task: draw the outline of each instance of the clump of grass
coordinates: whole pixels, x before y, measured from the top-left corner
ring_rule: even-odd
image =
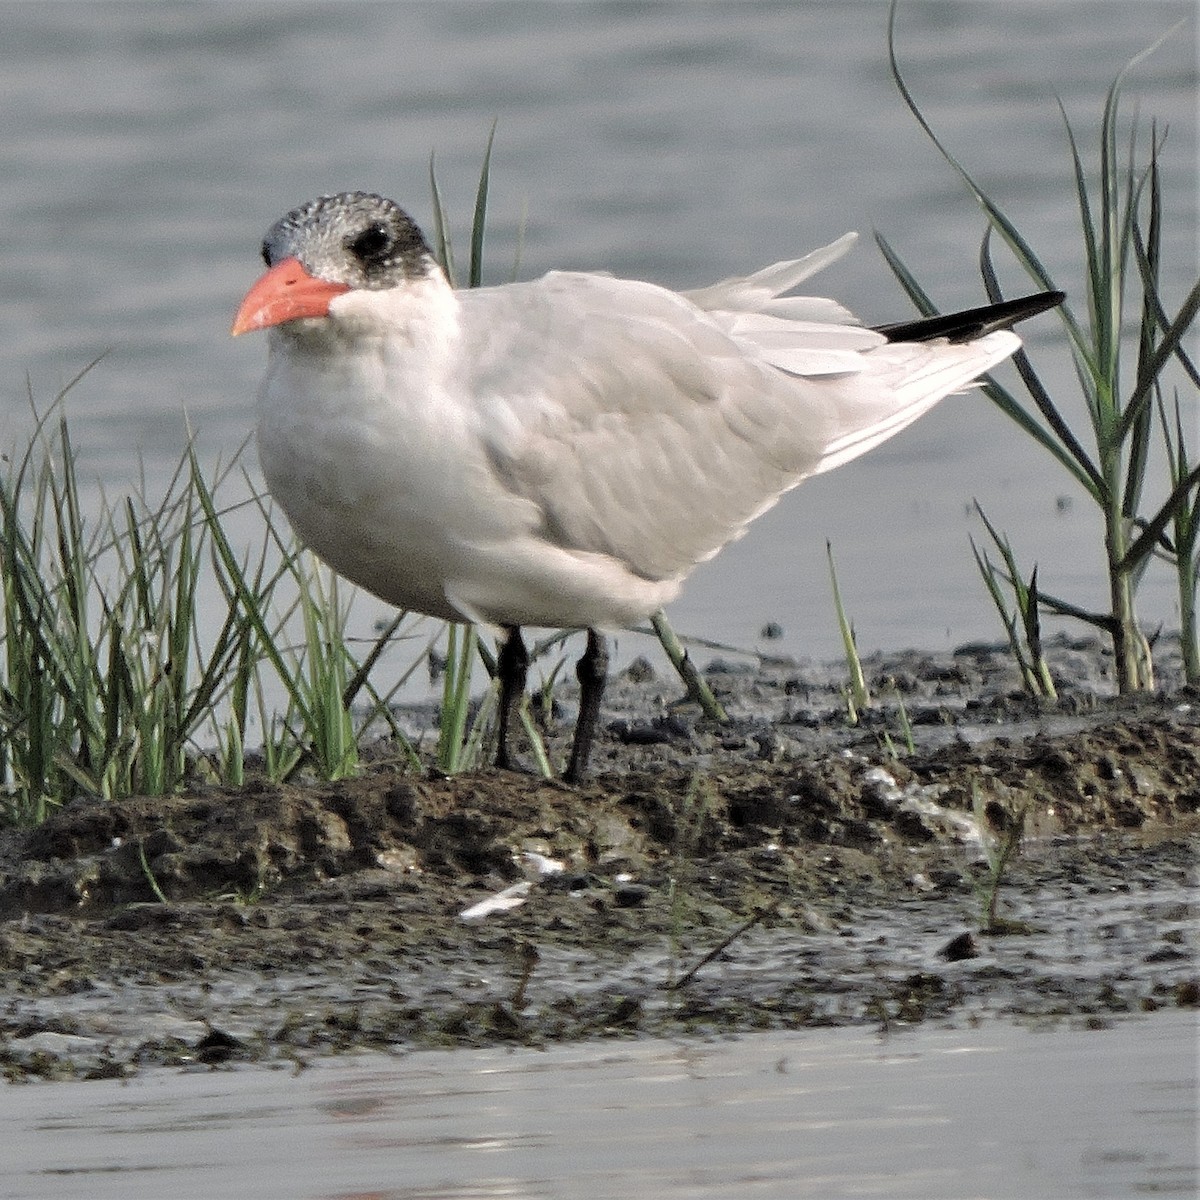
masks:
[[[449,775],[474,767],[479,761],[484,729],[488,719],[496,711],[498,681],[489,689],[474,721],[470,721],[471,682],[473,665],[479,648],[477,631],[474,626],[452,624],[447,625],[447,648],[436,762],[438,769]]]
[[[1200,307],[1200,281],[1195,284],[1172,315],[1162,288],[1160,155],[1164,141],[1153,124],[1147,147],[1135,121],[1130,123],[1124,150],[1119,143],[1119,105],[1126,78],[1143,59],[1177,31],[1178,26],[1123,68],[1108,90],[1101,121],[1096,184],[1092,185],[1071,121],[1062,113],[1072,167],[1086,272],[1086,317],[1079,317],[1069,302],[1059,309],[1088,416],[1087,436],[1074,430],[1022,351],[1013,358],[1026,392],[1024,400],[989,379],[983,387],[989,399],[1051,454],[1099,508],[1104,522],[1104,559],[1109,587],[1109,610],[1093,613],[1039,590],[1036,603],[1045,610],[1087,621],[1111,638],[1118,688],[1123,694],[1154,686],[1149,645],[1134,610],[1137,587],[1153,555],[1164,557],[1178,572],[1181,600],[1181,632],[1190,682],[1200,681],[1195,614],[1196,572],[1196,518],[1200,507],[1200,466],[1190,464],[1181,419],[1159,421],[1170,466],[1166,498],[1155,507],[1144,507],[1156,406],[1162,415],[1171,364],[1182,370],[1184,387],[1200,388],[1200,377],[1182,342]],[[893,79],[913,116],[980,206],[989,222],[980,251],[980,273],[991,301],[1002,299],[991,248],[993,232],[1005,243],[1018,266],[1043,290],[1060,290],[1017,227],[941,141],[913,98],[896,61],[894,0],[889,18],[888,43]],[[933,314],[937,308],[884,237],[876,240],[899,280],[922,313]],[[1137,313],[1136,351],[1132,370],[1126,363],[1125,318]]]
[[[973,538],[970,542],[977,566],[1004,625],[1010,648],[1021,675],[1023,687],[1030,695],[1056,701],[1056,688],[1043,652],[1041,636],[1039,596],[1036,565],[1027,582],[1022,578],[1016,563],[1015,556],[1007,537],[998,532],[976,502],[975,506],[1004,564],[1003,568],[996,565],[986,551],[980,551]],[[1013,609],[1008,608],[1002,585],[1006,584],[1013,594]]]
[[[858,725],[864,712],[875,704],[863,667],[854,628],[846,612],[839,586],[831,543],[827,540],[826,547],[834,609],[842,641],[849,682],[841,691],[849,725]],[[879,736],[884,749],[891,758],[898,759],[901,755],[901,746],[910,755],[916,750],[912,725],[900,691],[892,682],[901,742],[899,746],[888,729],[883,729]]]
[[[354,664],[345,638],[349,610],[339,595],[338,577],[305,552],[295,557],[295,569],[300,580],[299,606],[304,634],[304,650],[289,678],[295,683],[288,694],[301,695],[309,733],[308,748],[317,773],[323,779],[336,780],[354,775],[358,765],[358,740],[346,693]]]
[[[196,599],[206,545],[198,481],[181,461],[162,500],[153,504],[143,495],[85,514],[68,426],[61,412],[61,394],[45,415],[38,415],[28,447],[0,480],[0,781],[7,796],[6,817],[17,822],[41,821],[52,807],[81,792],[109,798],[136,792],[155,795],[178,788],[188,773],[189,748],[227,691],[229,674],[243,657],[248,624],[234,605],[225,612],[215,636],[204,641],[198,628]]]
[[[972,805],[985,857],[985,873],[974,884],[981,908],[981,932],[994,935],[1030,932],[1029,924],[998,916],[1000,890],[1010,866],[1020,852],[1028,810],[1027,807],[1007,808],[1003,810],[999,829],[995,831],[977,781],[972,781]]]

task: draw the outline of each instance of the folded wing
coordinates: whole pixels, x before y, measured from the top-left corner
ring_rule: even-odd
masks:
[[[844,253],[854,238],[850,235],[804,258],[680,295],[649,284],[594,275],[554,273],[532,283],[461,293],[463,329],[479,428],[492,471],[505,489],[535,505],[539,536],[566,550],[611,556],[648,581],[681,578],[695,564],[710,557],[802,479],[849,461],[900,431],[948,393],[961,389],[1018,347],[1016,335],[999,330],[972,342],[897,342],[860,324],[833,300],[779,295]]]

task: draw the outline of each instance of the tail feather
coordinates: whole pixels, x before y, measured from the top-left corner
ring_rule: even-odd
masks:
[[[848,380],[840,411],[843,418],[843,431],[826,442],[814,473],[829,471],[869,451],[908,426],[946,396],[970,387],[978,378],[1019,349],[1020,341],[1015,333],[998,330],[968,343],[928,344],[907,340],[902,343],[887,343],[865,354],[864,384],[857,391]]]
[[[706,311],[750,312],[771,311],[774,306],[782,306],[776,315],[839,322],[855,320],[843,307],[828,299],[804,297],[778,298],[847,253],[857,238],[857,233],[847,233],[829,245],[813,251],[799,259],[779,262],[744,277],[729,278],[708,286],[681,292],[684,296]]]

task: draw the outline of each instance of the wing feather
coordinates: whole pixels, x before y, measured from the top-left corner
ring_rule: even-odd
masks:
[[[479,328],[505,326],[509,335],[493,354],[463,356],[492,363],[484,388],[473,382],[479,433],[498,479],[512,492],[538,506],[543,537],[571,550],[609,555],[646,580],[678,578],[730,540],[772,499],[819,462],[829,419],[806,422],[785,375],[760,358],[746,355],[742,346],[686,299],[653,286],[594,277],[557,275],[538,282],[527,296],[506,288],[504,303],[516,306],[502,322],[491,303]],[[464,320],[476,314],[464,295]]]
[[[889,343],[883,334],[862,327],[834,301],[777,297],[846,251],[854,238],[850,234],[820,252],[682,295],[647,283],[556,271],[535,282],[460,293],[464,367],[479,437],[495,478],[507,492],[528,502],[534,535],[572,552],[610,556],[636,577],[656,582],[680,578],[742,532],[748,523],[806,477],[848,461],[904,428],[945,394],[965,386],[1019,344],[1012,333],[996,333],[973,344]]]

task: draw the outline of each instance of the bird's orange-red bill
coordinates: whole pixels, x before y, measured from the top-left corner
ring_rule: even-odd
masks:
[[[350,290],[348,285],[320,280],[309,274],[297,258],[289,257],[272,267],[255,282],[246,295],[235,317],[231,332],[235,336],[297,319],[328,316],[329,301]]]

